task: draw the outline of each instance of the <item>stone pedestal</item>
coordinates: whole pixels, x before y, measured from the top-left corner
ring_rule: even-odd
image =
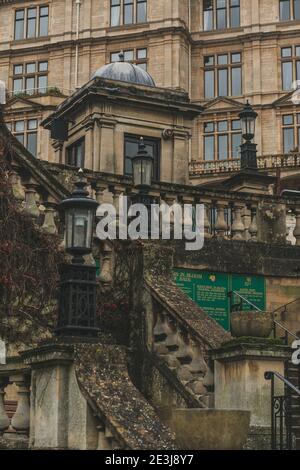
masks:
[[[49,344],[30,351],[23,353],[24,362],[31,367],[32,373],[31,378],[30,441],[30,449],[77,449],[81,450],[92,449],[97,449],[98,439],[97,422],[87,402],[81,393],[77,381],[73,364],[73,350],[71,346],[60,344]]]
[[[260,438],[261,435],[265,444],[268,440],[266,437],[266,432],[270,437],[271,415],[271,392],[270,383],[266,381],[264,375],[266,371],[276,371],[284,376],[284,363],[290,356],[290,350],[285,346],[278,345],[269,340],[264,340],[247,343],[235,340],[222,348],[213,352],[212,357],[214,361],[215,375],[215,405],[217,409],[222,409],[249,410],[251,413],[251,424],[252,434],[255,435],[255,442],[249,443],[249,447],[257,448],[261,447]],[[278,395],[284,394],[283,385],[279,381],[276,384]]]

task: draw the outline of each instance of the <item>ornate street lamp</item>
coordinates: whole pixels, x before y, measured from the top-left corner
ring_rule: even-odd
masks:
[[[239,115],[241,122],[242,132],[242,136],[245,141],[241,146],[241,169],[257,169],[257,146],[252,141],[254,137],[255,133],[255,124],[257,116],[258,116],[251,106],[248,100],[243,110]]]
[[[152,181],[153,163],[153,158],[147,152],[143,137],[141,137],[139,142],[138,151],[135,157],[132,158],[133,172],[133,178],[134,186],[140,190],[140,192],[148,192],[151,186]]]
[[[75,188],[70,198],[63,200],[59,206],[59,210],[64,217],[65,225],[65,234],[66,252],[72,255],[72,264],[63,264],[60,268],[60,285],[59,306],[57,334],[72,335],[96,335],[98,330],[95,326],[96,300],[96,267],[85,265],[83,256],[92,252],[92,243],[94,222],[96,210],[98,205],[96,201],[89,197],[88,193],[85,189],[86,183],[82,170],[79,170],[79,175],[78,179],[75,183]]]

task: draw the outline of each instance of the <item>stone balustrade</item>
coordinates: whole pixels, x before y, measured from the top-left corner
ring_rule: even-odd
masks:
[[[192,161],[190,164],[190,176],[210,175],[226,173],[233,173],[239,171],[241,167],[241,163],[240,159],[231,159],[233,160],[215,161]],[[290,154],[282,154],[258,156],[257,159],[258,169],[267,169],[271,170],[275,168],[294,168],[300,166],[300,153],[291,152]]]
[[[300,245],[300,204],[297,200],[279,196],[242,193],[238,192],[225,192],[218,190],[211,190],[195,187],[164,183],[153,183],[149,195],[153,197],[156,202],[163,203],[169,208],[175,203],[182,205],[190,204],[194,207],[198,204],[203,204],[205,208],[204,219],[204,228],[205,238],[223,238],[243,242],[259,242],[289,244]],[[118,201],[120,195],[126,195],[130,198],[138,193],[132,186],[132,178],[112,175],[97,174],[90,177],[91,184],[96,192],[98,203],[111,201],[115,206],[118,215]],[[171,214],[171,232],[174,232],[174,214]]]
[[[153,342],[154,352],[166,363],[168,367],[177,377],[177,378],[188,391],[199,403],[200,407],[207,407],[212,405],[212,401],[213,375],[210,369],[202,341],[195,332],[188,331],[176,318],[162,308],[156,308],[156,311],[153,332]]]
[[[27,439],[29,435],[30,425],[30,371],[19,367],[14,370],[12,367],[2,365],[0,371],[0,437],[5,438],[9,436],[12,437]],[[6,408],[6,401],[12,399],[17,402],[16,410],[10,420]]]

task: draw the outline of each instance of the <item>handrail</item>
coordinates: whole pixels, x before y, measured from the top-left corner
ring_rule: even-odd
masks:
[[[280,310],[289,306],[289,305],[293,305],[291,304],[298,302],[296,301],[300,301],[300,297],[290,302],[279,307],[272,312],[273,314]]]
[[[247,299],[237,292],[235,291],[230,291],[228,294],[229,298],[232,294],[238,295],[237,296],[240,298],[245,302],[256,310],[260,312],[262,312],[262,310],[260,309],[251,302],[247,300]]]
[[[297,395],[300,396],[300,390],[296,387],[283,376],[279,373],[274,371],[268,371],[264,373],[265,380],[271,380],[275,377],[274,376],[276,377],[284,383],[295,392],[296,392]]]
[[[287,333],[293,337],[297,340],[299,340],[300,338],[289,330],[283,325],[277,321],[273,319],[274,324],[276,324],[278,326]]]

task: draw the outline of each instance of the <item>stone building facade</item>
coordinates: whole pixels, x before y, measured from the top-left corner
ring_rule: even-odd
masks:
[[[126,61],[133,61],[149,72],[158,86],[188,91],[191,101],[204,107],[203,113],[194,120],[192,136],[186,158],[191,162],[191,181],[195,184],[225,177],[238,163],[240,136],[238,114],[245,100],[249,99],[258,113],[256,136],[261,167],[283,167],[277,156],[298,149],[300,115],[290,98],[293,81],[297,80],[300,73],[300,51],[299,6],[297,0],[164,0],[133,1],[125,4],[123,0],[84,0],[18,1],[2,0],[0,4],[0,80],[4,81],[8,90],[7,121],[12,123],[12,129],[38,157],[52,161],[56,159],[56,152],[50,144],[48,132],[39,128],[39,123],[51,113],[63,98],[88,82],[94,71],[105,64],[118,59],[118,53],[123,49]],[[296,172],[291,170],[282,175],[288,177]],[[294,156],[286,166],[294,167]]]

